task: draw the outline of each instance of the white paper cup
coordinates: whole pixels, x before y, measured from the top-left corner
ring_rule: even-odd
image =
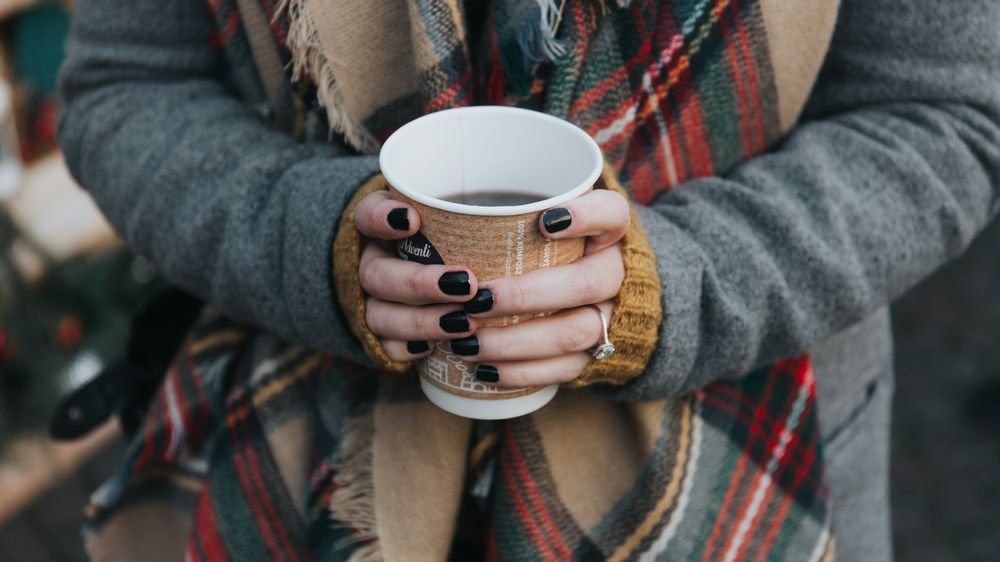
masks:
[[[392,196],[414,205],[421,216],[421,231],[398,244],[399,257],[420,263],[464,265],[474,272],[481,286],[498,277],[514,276],[538,269],[571,263],[583,255],[583,239],[555,241],[544,238],[538,230],[538,217],[544,210],[559,206],[591,190],[602,170],[603,158],[597,143],[572,123],[541,113],[517,108],[482,106],[446,110],[421,117],[400,128],[384,143],[380,155],[380,169],[391,187]],[[475,419],[505,419],[530,413],[550,402],[558,386],[508,389],[481,382],[474,377],[474,366],[451,352],[448,342],[436,342],[431,356],[416,363],[424,393],[434,404],[454,414]],[[444,200],[460,194],[468,197],[497,192],[532,197],[532,202],[520,205],[484,206]],[[525,316],[480,320],[480,326],[507,326],[530,318]]]

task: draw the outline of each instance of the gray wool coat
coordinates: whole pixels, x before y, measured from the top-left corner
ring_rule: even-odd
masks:
[[[959,255],[1000,207],[1000,2],[995,0],[935,1],[844,0],[825,64],[800,123],[771,152],[740,165],[727,176],[694,180],[665,194],[638,212],[656,252],[665,313],[657,350],[646,373],[623,387],[593,389],[612,399],[643,400],[675,394],[809,351],[815,358],[819,406],[840,560],[871,561],[891,559],[887,480],[890,407],[893,385],[888,304],[943,263]],[[359,362],[368,362],[337,309],[331,283],[330,248],[341,211],[355,189],[378,169],[375,158],[351,155],[338,143],[298,143],[266,126],[248,101],[225,80],[227,61],[206,46],[212,25],[204,0],[79,0],[61,83],[65,103],[58,134],[69,167],[130,246],[153,261],[167,277],[230,314],[287,338]]]

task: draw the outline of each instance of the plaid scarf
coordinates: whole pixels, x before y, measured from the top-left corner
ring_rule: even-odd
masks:
[[[425,402],[413,377],[385,375],[281,341],[210,311],[193,330],[151,406],[148,417],[117,474],[94,495],[88,510],[88,548],[96,560],[441,560],[472,526],[483,530],[487,560],[830,560],[833,556],[829,499],[824,483],[813,373],[808,357],[793,359],[673,399],[622,404],[568,389],[536,414],[502,422],[473,422],[448,415]],[[466,7],[453,0],[417,0],[405,3],[319,0],[290,0],[286,11],[261,0],[297,77],[311,79],[332,125],[360,150],[374,150],[396,127],[425,112],[474,103],[513,104],[540,109],[575,122],[598,140],[618,177],[640,204],[688,178],[722,173],[764,150],[796,120],[829,38],[837,5],[819,1],[681,0],[610,6],[588,0],[491,2],[473,37]],[[233,0],[208,0],[220,30],[215,42],[232,60],[231,77],[249,97],[261,89],[246,66],[249,51]],[[813,41],[796,45],[795,28]]]

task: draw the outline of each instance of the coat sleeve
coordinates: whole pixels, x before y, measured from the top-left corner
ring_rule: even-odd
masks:
[[[58,137],[75,180],[87,189],[119,234],[138,253],[150,259],[170,281],[193,292],[234,318],[256,324],[286,339],[360,362],[367,359],[337,310],[333,293],[331,247],[339,216],[352,193],[379,168],[375,158],[348,156],[329,145],[300,143],[271,129],[223,84],[224,61],[219,49],[210,47],[215,29],[205,0],[127,0],[79,0],[61,78],[62,110]]]
[[[652,240],[663,285],[664,316],[656,349],[645,373],[622,387],[600,389],[601,394],[622,399],[650,399],[678,394],[717,380],[736,377],[783,358],[799,355],[886,305],[963,250],[998,210],[1000,191],[1000,1],[978,0],[956,3],[934,1],[844,0],[828,55],[801,122],[772,152],[744,163],[727,176],[694,180],[667,193],[639,214]]]

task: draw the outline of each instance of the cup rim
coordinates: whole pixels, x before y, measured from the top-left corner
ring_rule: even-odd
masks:
[[[503,106],[474,106],[448,109],[425,115],[407,123],[398,129],[383,143],[379,156],[379,163],[381,172],[392,188],[412,200],[436,209],[459,214],[478,216],[511,216],[536,212],[561,205],[589,191],[600,176],[603,168],[603,155],[596,141],[579,127],[565,120],[537,111],[520,108]],[[426,125],[436,120],[452,117],[457,112],[472,114],[479,113],[514,113],[545,121],[562,128],[583,141],[588,147],[593,158],[593,169],[581,183],[566,192],[546,199],[523,205],[505,206],[480,206],[452,202],[414,191],[402,184],[387,158],[387,154],[408,129]]]

